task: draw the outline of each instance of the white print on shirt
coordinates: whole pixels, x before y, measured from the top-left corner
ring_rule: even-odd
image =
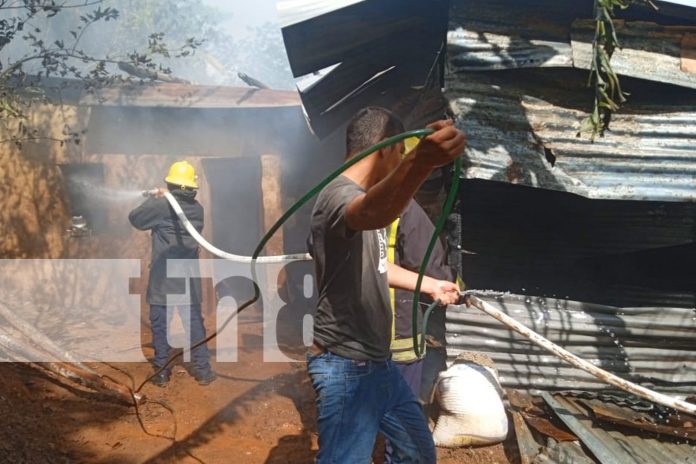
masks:
[[[386,229],[380,229],[376,231],[379,245],[379,259],[378,270],[381,275],[387,272],[387,246]]]

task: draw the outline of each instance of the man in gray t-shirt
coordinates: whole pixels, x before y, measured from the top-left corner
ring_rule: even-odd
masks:
[[[391,332],[391,311],[388,298],[386,236],[385,229],[358,231],[353,231],[346,225],[344,213],[346,205],[356,197],[364,193],[363,189],[347,177],[339,176],[322,191],[317,200],[312,217],[312,230],[316,267],[316,275],[321,288],[315,320],[314,338],[319,345],[337,355],[356,360],[384,361],[390,357],[390,337],[384,337]],[[371,308],[367,312],[362,308]]]
[[[390,441],[394,449],[392,463],[414,462],[427,463],[435,462],[434,444],[418,402],[390,358],[392,317],[387,286],[409,290],[414,290],[417,275],[387,261],[387,243],[384,227],[396,219],[420,185],[434,168],[447,164],[462,153],[465,143],[464,135],[448,121],[439,121],[429,126],[435,132],[422,140],[414,150],[402,160],[403,142],[381,149],[350,167],[321,191],[312,213],[311,234],[319,294],[315,325],[315,344],[308,358],[308,372],[317,395],[317,417],[319,436],[317,463],[342,463],[369,462],[376,435],[381,431]],[[384,139],[403,131],[403,126],[396,116],[383,108],[371,107],[359,111],[347,127],[347,144],[348,158]],[[445,304],[454,303],[459,296],[456,284],[425,277],[420,290]]]

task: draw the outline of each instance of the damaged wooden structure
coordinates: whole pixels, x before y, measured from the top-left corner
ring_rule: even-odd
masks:
[[[335,138],[317,142],[306,128],[297,92],[250,88],[205,87],[185,84],[137,83],[99,89],[85,89],[77,82],[54,79],[43,84],[47,95],[59,103],[55,105],[34,105],[30,117],[39,131],[37,141],[24,141],[21,146],[5,143],[0,174],[5,192],[0,222],[3,232],[0,249],[3,258],[143,258],[143,274],[146,282],[150,237],[131,228],[127,218],[128,211],[144,200],[136,192],[163,185],[163,178],[172,162],[185,158],[194,165],[201,179],[201,188],[198,197],[206,212],[204,233],[209,240],[225,250],[250,256],[258,239],[291,202],[319,180],[322,173],[341,161]],[[303,219],[280,231],[269,245],[269,252],[304,251]],[[81,135],[77,143],[58,143],[66,124]],[[309,213],[304,208],[298,215],[303,218]],[[80,217],[81,221],[71,221],[71,217]]]
[[[211,87],[182,84],[135,83],[99,89],[85,89],[79,82],[56,79],[44,82],[44,89],[56,104],[33,105],[29,117],[39,132],[36,140],[4,144],[0,169],[2,200],[0,251],[3,295],[0,303],[23,315],[34,328],[21,332],[7,328],[0,332],[0,342],[8,360],[48,360],[32,364],[42,370],[100,392],[111,394],[110,383],[81,367],[59,364],[70,360],[68,351],[80,343],[96,350],[77,358],[91,362],[112,361],[119,350],[140,350],[140,335],[118,332],[132,312],[122,294],[131,295],[145,312],[151,236],[134,229],[128,222],[128,212],[145,199],[137,192],[160,186],[171,162],[187,158],[197,169],[201,187],[198,198],[205,210],[204,236],[224,250],[250,256],[259,238],[292,202],[322,178],[322,174],[340,162],[341,152],[334,139],[318,142],[307,129],[296,92],[263,89]],[[240,302],[253,294],[252,282],[239,276],[213,284],[204,279],[203,311],[214,327],[218,301],[228,296]],[[277,233],[264,252],[270,254],[305,251],[305,219],[311,210],[306,208],[298,213],[298,218]],[[288,304],[283,313],[283,327],[287,327],[286,346],[302,345],[302,321],[310,306]],[[295,263],[296,272],[283,274],[286,299],[301,293],[307,263]],[[130,274],[98,264],[120,259],[124,266],[140,261],[139,272]],[[46,351],[46,344],[34,346],[40,331],[60,348],[60,353]],[[66,125],[81,135],[75,143],[59,143]],[[147,317],[135,315],[128,328],[148,327]],[[92,339],[113,341],[100,353]],[[203,250],[201,258],[213,258]],[[173,332],[182,333],[181,323]],[[124,340],[113,344],[114,336]]]

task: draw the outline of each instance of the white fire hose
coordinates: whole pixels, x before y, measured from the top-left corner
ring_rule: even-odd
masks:
[[[656,392],[621,378],[594,365],[580,358],[548,340],[486,302],[471,294],[465,292],[463,295],[466,303],[474,306],[478,309],[493,317],[508,327],[577,368],[586,372],[609,384],[640,397],[648,400],[689,414],[696,415],[696,405],[667,395]]]
[[[253,257],[231,254],[219,249],[207,241],[200,234],[190,222],[185,215],[179,204],[170,192],[164,190],[163,194],[173,209],[177,216],[191,236],[204,248],[216,256],[228,260],[241,263],[251,263]],[[311,256],[306,253],[302,254],[293,254],[273,256],[264,256],[256,259],[256,263],[261,264],[282,263],[300,260],[312,260]],[[151,196],[157,194],[158,189],[143,192],[142,194]]]

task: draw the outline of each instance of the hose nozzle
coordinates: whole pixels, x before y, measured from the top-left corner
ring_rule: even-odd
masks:
[[[153,197],[157,195],[159,191],[159,189],[157,188],[152,188],[154,189],[146,190],[142,191],[142,195],[145,197]]]

